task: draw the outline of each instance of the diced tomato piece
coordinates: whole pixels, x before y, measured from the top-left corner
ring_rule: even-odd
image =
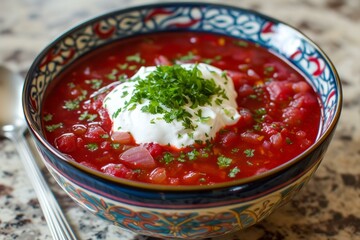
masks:
[[[237,91],[238,95],[238,97],[247,97],[251,95],[255,92],[252,86],[248,84],[244,84],[240,86]]]
[[[86,138],[94,142],[100,142],[104,140],[104,136],[108,135],[107,133],[101,126],[97,125],[90,125],[87,130],[85,134],[85,138]]]
[[[270,95],[270,99],[276,102],[285,101],[283,100],[288,100],[293,96],[294,92],[292,87],[292,83],[288,82],[276,81],[271,81],[271,82],[267,84],[266,88]]]
[[[238,121],[237,125],[241,127],[245,127],[253,124],[254,122],[252,114],[249,109],[244,108],[240,108],[239,111],[240,117]]]
[[[305,116],[305,112],[304,112],[303,108],[291,107],[292,106],[285,108],[283,111],[282,117],[284,122],[292,126],[295,126],[301,124]]]
[[[149,178],[150,182],[152,183],[159,184],[163,184],[167,182],[167,173],[165,168],[161,167],[157,167],[150,173]]]
[[[241,134],[241,140],[251,144],[258,144],[263,141],[264,136],[261,135],[254,132],[245,132]]]
[[[84,148],[85,142],[84,144],[84,140],[80,137],[77,137],[76,142],[78,148],[80,149]]]
[[[271,67],[274,68],[274,74],[273,76],[278,80],[285,80],[289,77],[290,73],[288,68],[279,62],[275,61],[267,64],[265,64],[265,68]]]
[[[262,126],[262,133],[264,133],[268,136],[276,134],[280,132],[284,126],[285,125],[281,122],[273,122],[271,123],[263,123]]]
[[[292,87],[295,93],[305,93],[310,91],[311,89],[310,85],[308,83],[301,81],[299,82],[297,82],[293,83]]]
[[[74,152],[77,148],[77,138],[75,134],[71,133],[67,133],[63,134],[55,139],[55,146],[58,147],[56,148],[62,152],[67,153],[69,153]]]
[[[98,111],[98,113],[100,117],[101,121],[101,125],[105,131],[110,132],[110,131],[112,127],[112,122],[109,116],[107,111],[103,108],[100,108]]]
[[[143,145],[150,153],[153,158],[156,158],[162,155],[164,151],[164,148],[160,145],[156,143],[147,143]]]
[[[102,171],[107,174],[110,175],[122,178],[131,179],[133,175],[134,174],[132,170],[128,168],[124,165],[123,164],[119,164],[109,163],[101,168]]]
[[[317,98],[309,93],[299,93],[295,95],[294,96],[294,100],[291,101],[289,105],[293,107],[300,108],[308,107],[313,106],[317,104]]]
[[[240,138],[241,137],[237,134],[231,131],[229,131],[221,135],[221,141],[220,139],[222,146],[223,146],[227,148],[234,146],[235,144],[239,142]]]
[[[276,133],[278,134],[275,134],[270,137],[270,141],[272,145],[273,146],[278,149],[279,149],[283,146],[284,140],[281,134],[280,133]]]

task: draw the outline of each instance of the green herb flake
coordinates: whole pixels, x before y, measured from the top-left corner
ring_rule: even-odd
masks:
[[[192,161],[192,160],[196,160],[197,158],[200,154],[196,149],[193,149],[193,150],[187,153],[188,159]]]
[[[117,67],[121,70],[126,70],[128,67],[128,63],[123,63],[125,64],[118,64]]]
[[[98,146],[98,144],[94,143],[88,143],[90,144],[86,144],[85,146],[88,150],[94,152],[92,151],[96,151],[99,147]]]
[[[71,82],[67,84],[70,89],[76,88],[75,87],[76,85],[72,82]]]
[[[137,66],[135,65],[131,65],[131,67],[130,65],[128,69],[131,70],[136,70],[137,68]]]
[[[273,73],[275,70],[274,66],[266,66],[264,69],[264,74],[268,75],[269,74]]]
[[[77,99],[73,100],[69,100],[65,101],[65,103],[63,107],[68,110],[72,110],[79,109],[80,107],[80,101]]]
[[[261,130],[261,125],[259,124],[255,124],[253,127],[254,130],[259,131]]]
[[[249,45],[249,43],[245,41],[241,40],[236,41],[232,42],[234,43],[234,45],[241,47],[248,47]]]
[[[93,79],[89,80],[85,80],[85,83],[91,85],[91,88],[96,90],[100,88],[103,82],[102,80],[98,79]]]
[[[96,114],[89,114],[88,111],[83,112],[79,117],[79,120],[83,121],[84,120],[88,121],[89,122],[90,122],[96,119],[98,115]]]
[[[146,63],[145,62],[145,60],[141,58],[140,53],[135,53],[137,54],[127,56],[126,59],[127,62],[134,62],[142,64]]]
[[[114,149],[119,149],[120,148],[120,144],[118,143],[111,143],[111,147]]]
[[[166,152],[163,157],[162,160],[164,162],[166,163],[164,164],[168,164],[170,163],[175,159],[173,155],[171,153],[167,152]]]
[[[247,98],[253,99],[257,99],[257,95],[255,94],[251,94],[247,96],[249,97]]]
[[[289,143],[289,145],[293,144],[292,140],[291,139],[287,137],[285,140],[288,145]]]
[[[46,114],[43,118],[44,121],[47,122],[52,120],[53,119],[53,115],[51,114]]]
[[[206,178],[202,177],[203,178],[199,178],[199,182],[203,183],[207,182]]]
[[[196,57],[192,51],[190,51],[186,54],[188,55],[181,56],[178,60],[186,62],[186,61],[190,61],[194,59]]]
[[[262,116],[266,114],[267,112],[265,108],[260,108],[255,110],[255,115],[260,116]]]
[[[118,70],[117,69],[113,69],[111,73],[105,76],[110,80],[116,81],[115,80],[117,79],[116,75],[118,72]]]
[[[122,75],[119,75],[117,80],[121,82],[125,82],[128,78],[129,77],[125,74],[120,74]]]
[[[240,170],[236,165],[235,167],[231,169],[228,175],[230,178],[235,178],[236,176],[240,171]]]
[[[103,139],[108,139],[110,137],[109,134],[103,134],[99,136]]]
[[[237,153],[241,150],[238,148],[233,148],[231,151],[231,153],[235,154],[233,153]]]
[[[220,168],[226,168],[230,166],[232,162],[232,159],[224,156],[222,155],[217,158],[217,163]]]
[[[247,157],[253,157],[254,155],[255,150],[253,149],[246,149],[245,148],[244,153],[246,156]]]
[[[63,127],[63,124],[61,123],[57,123],[59,124],[54,124],[45,126],[45,127],[48,132],[52,132],[55,131],[55,130]]]
[[[112,114],[112,117],[113,119],[118,117],[118,116],[122,110],[120,107],[118,110],[117,108],[117,111]]]
[[[135,89],[130,100],[125,104],[125,108],[129,110],[134,109],[134,104],[141,103],[145,99],[149,100],[147,105],[143,106],[141,110],[152,114],[162,114],[165,121],[169,123],[175,120],[181,121],[185,129],[191,129],[193,130],[198,126],[191,120],[192,114],[186,110],[185,106],[189,106],[193,109],[199,106],[211,105],[210,98],[215,97],[218,104],[222,103],[223,99],[227,99],[224,89],[217,85],[213,79],[204,79],[201,72],[196,66],[192,69],[185,69],[178,65],[171,66],[159,66],[144,79],[137,78],[133,80],[136,81]]]

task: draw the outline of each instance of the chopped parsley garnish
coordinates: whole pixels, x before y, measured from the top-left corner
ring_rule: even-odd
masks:
[[[166,152],[163,157],[162,159],[164,163],[165,161],[165,164],[167,164],[171,163],[174,159],[174,157],[171,153],[167,152]]]
[[[87,84],[90,84],[92,89],[95,89],[96,90],[100,88],[102,84],[103,81],[99,79],[93,79],[89,80],[85,80],[86,85]]]
[[[90,144],[86,144],[85,147],[90,151],[96,151],[98,149],[98,145],[95,143],[88,143]]]
[[[213,79],[204,79],[201,72],[196,66],[192,69],[187,70],[178,65],[174,65],[172,66],[159,66],[144,79],[139,78],[135,79],[136,83],[134,92],[130,100],[126,103],[125,108],[129,110],[134,109],[138,103],[142,103],[144,99],[149,100],[149,103],[141,108],[142,111],[152,114],[162,114],[165,121],[169,123],[175,120],[181,121],[184,128],[193,130],[198,126],[191,120],[192,114],[186,110],[185,106],[189,106],[193,109],[199,106],[210,105],[211,103],[210,99],[214,96],[216,97],[216,103],[220,105],[223,99],[228,99],[224,89],[217,85]]]
[[[238,148],[233,148],[231,151],[231,153],[238,153],[240,149]]]
[[[83,112],[80,116],[79,119],[80,120],[88,120],[86,121],[90,122],[96,119],[98,115],[96,114],[89,114],[88,111]]]
[[[264,74],[267,75],[273,73],[275,69],[274,66],[266,66],[264,69]]]
[[[71,83],[68,83],[68,86],[70,89],[75,88],[75,84],[73,82],[69,82]]]
[[[191,51],[190,50],[187,54],[187,55],[182,56],[177,60],[184,61],[190,61],[194,59],[195,57],[194,53]]]
[[[200,153],[195,149],[193,149],[193,150],[187,153],[187,155],[190,161],[191,160],[196,160]]]
[[[118,64],[119,69],[124,70],[126,70],[128,67],[128,63],[123,63],[125,64]]]
[[[232,159],[224,156],[222,155],[217,158],[217,163],[220,168],[225,168],[230,166],[232,162]]]
[[[109,134],[103,134],[99,136],[103,139],[106,139],[110,137]]]
[[[52,120],[53,116],[52,114],[46,114],[43,118],[44,121],[47,122]]]
[[[80,107],[80,101],[77,99],[73,100],[69,100],[65,101],[64,108],[68,110],[72,110],[79,109]]]
[[[262,116],[266,114],[267,112],[265,108],[260,108],[255,110],[255,114],[258,116]]]
[[[262,128],[260,124],[255,124],[253,127],[254,130],[258,131],[262,130],[260,129]]]
[[[134,62],[144,64],[145,62],[145,60],[141,58],[140,53],[135,53],[137,54],[127,56],[126,59],[126,61],[130,62]]]
[[[234,41],[234,45],[241,47],[248,47],[249,45],[249,43],[245,41],[241,40],[237,40],[239,41]]]
[[[253,149],[247,149],[243,151],[245,152],[243,153],[247,156],[245,157],[253,157],[254,155],[255,150]]]
[[[113,149],[119,149],[120,148],[120,144],[118,143],[112,143],[111,145]]]
[[[80,102],[86,99],[87,91],[85,90],[81,90],[82,95],[78,96],[76,99],[70,100],[66,100],[63,107],[68,110],[71,111],[71,110],[75,110],[80,108]]]
[[[240,169],[236,166],[237,167],[232,168],[229,173],[228,176],[231,178],[235,178],[236,176],[240,171]]]
[[[62,128],[63,126],[63,124],[62,123],[58,123],[58,124],[49,125],[45,126],[47,131],[49,132],[53,132],[55,130],[59,128]]]
[[[107,75],[107,78],[111,80],[115,81],[117,77],[116,76],[117,72],[118,74],[118,70],[117,69],[113,69],[111,73]]]

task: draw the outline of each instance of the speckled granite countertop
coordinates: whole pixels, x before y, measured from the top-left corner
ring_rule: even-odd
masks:
[[[253,0],[221,0],[220,2],[253,9],[287,22],[301,30],[321,46],[335,64],[344,84],[344,106],[342,116],[332,143],[322,164],[309,184],[290,202],[261,223],[243,232],[230,235],[229,239],[360,239],[360,97],[360,10],[360,0],[320,0],[316,1],[276,0],[269,1]],[[0,0],[0,63],[24,75],[35,57],[51,40],[68,28],[90,17],[119,8],[149,2],[144,0],[109,0],[105,1],[87,0],[49,0]],[[0,239],[52,239],[36,197],[24,171],[14,146],[10,141],[0,137]],[[79,239],[116,239],[129,240],[152,239],[119,230],[89,214],[78,207],[62,191],[49,176],[47,170],[43,168],[43,172],[50,183]]]

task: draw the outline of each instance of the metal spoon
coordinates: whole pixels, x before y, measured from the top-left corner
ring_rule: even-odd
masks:
[[[37,195],[41,207],[51,233],[54,239],[62,239],[67,240],[76,238],[61,209],[52,192],[40,171],[29,147],[28,143],[25,138],[24,134],[27,129],[22,109],[21,98],[23,83],[23,78],[4,67],[0,66],[0,107],[1,111],[0,118],[0,135],[7,137],[15,143],[17,149],[26,171]]]

